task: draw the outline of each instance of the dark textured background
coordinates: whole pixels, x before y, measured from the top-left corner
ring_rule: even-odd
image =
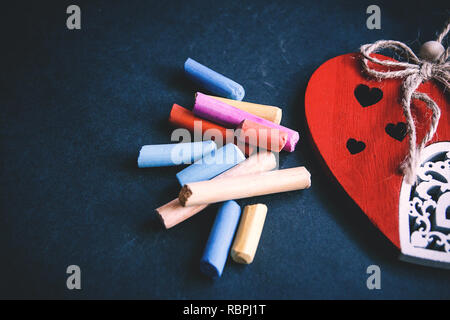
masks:
[[[397,251],[334,184],[318,160],[309,141],[303,113],[304,93],[309,77],[320,64],[337,55],[355,51],[362,44],[381,39],[401,39],[417,50],[421,43],[433,38],[449,14],[448,2],[378,2],[382,11],[382,30],[367,30],[365,9],[373,2],[325,1],[129,1],[17,1],[2,5],[2,26],[0,116],[0,297],[55,298],[345,298],[450,298],[450,272],[408,264],[397,260]],[[170,143],[170,128],[166,121],[173,102],[191,108],[196,87],[183,77],[182,66],[188,55],[245,85],[247,100],[284,107],[283,125],[300,130],[301,140],[295,153],[281,155],[281,168],[304,165],[312,172],[312,189],[240,201],[241,206],[257,201],[268,203],[269,211],[255,260],[250,266],[244,266],[228,261],[222,279],[213,282],[199,274],[198,263],[216,211],[213,207],[169,231],[163,230],[153,212],[154,208],[174,198],[179,189],[174,176],[180,167],[139,170],[136,166],[137,152],[142,144]],[[69,31],[66,27],[66,7],[73,3],[80,5],[82,12],[82,31]],[[82,291],[66,290],[66,266],[78,264],[82,271]],[[369,291],[366,287],[366,268],[372,264],[380,265],[382,273],[382,290]]]

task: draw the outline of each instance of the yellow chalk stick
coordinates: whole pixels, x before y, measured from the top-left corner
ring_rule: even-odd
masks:
[[[209,96],[237,108],[247,112],[275,123],[280,124],[282,116],[282,109],[278,107],[247,102],[235,100],[219,97],[213,96]]]
[[[258,245],[264,224],[267,212],[267,206],[263,204],[255,204],[246,206],[242,215],[237,234],[232,247],[231,252],[232,259],[238,263],[249,264],[253,261]]]

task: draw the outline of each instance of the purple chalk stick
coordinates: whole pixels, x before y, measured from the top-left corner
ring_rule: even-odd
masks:
[[[194,114],[200,117],[223,125],[227,127],[236,128],[243,120],[247,119],[264,125],[269,127],[278,129],[287,133],[288,137],[287,143],[283,149],[290,152],[294,151],[299,138],[299,133],[291,129],[282,126],[239,109],[213,98],[199,92],[196,92],[195,102],[193,110]]]

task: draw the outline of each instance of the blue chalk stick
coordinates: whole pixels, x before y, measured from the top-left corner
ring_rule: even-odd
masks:
[[[223,271],[231,244],[238,224],[241,212],[240,206],[234,200],[229,200],[222,204],[219,209],[212,228],[202,257],[200,263],[200,268],[203,273],[213,278],[217,278],[220,277]]]
[[[185,61],[184,67],[185,71],[189,77],[200,85],[207,90],[214,94],[227,98],[237,100],[242,100],[245,95],[245,91],[243,87],[239,84],[232,80],[220,74],[201,64],[190,58]]]
[[[241,150],[233,143],[229,143],[192,164],[176,174],[176,176],[181,186],[189,183],[207,180],[211,179],[241,162],[245,160],[245,157]]]
[[[158,145],[146,145],[141,148],[138,158],[138,167],[141,168],[151,167],[170,166],[182,164],[191,164],[199,159],[216,151],[217,146],[214,141],[208,140],[210,141],[204,141],[189,143],[160,144]]]

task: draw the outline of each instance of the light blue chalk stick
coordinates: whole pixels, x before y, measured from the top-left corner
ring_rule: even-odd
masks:
[[[141,168],[151,167],[170,166],[185,164],[191,164],[205,156],[209,155],[216,151],[217,146],[214,141],[208,140],[210,141],[204,141],[188,143],[161,144],[157,145],[146,145],[141,148],[138,158],[138,167]]]
[[[212,179],[212,178],[233,167],[239,163],[245,160],[245,157],[241,150],[233,143],[229,143],[192,164],[176,174],[176,176],[181,186],[189,183]]]
[[[222,204],[219,209],[212,228],[202,257],[200,263],[200,268],[203,273],[213,278],[217,278],[221,276],[227,259],[229,250],[238,224],[241,212],[240,206],[234,200],[229,200]]]
[[[190,78],[207,90],[216,95],[231,99],[238,100],[242,100],[245,95],[245,91],[243,87],[239,84],[232,80],[216,72],[192,59],[188,58],[185,62],[184,67],[185,71]]]

